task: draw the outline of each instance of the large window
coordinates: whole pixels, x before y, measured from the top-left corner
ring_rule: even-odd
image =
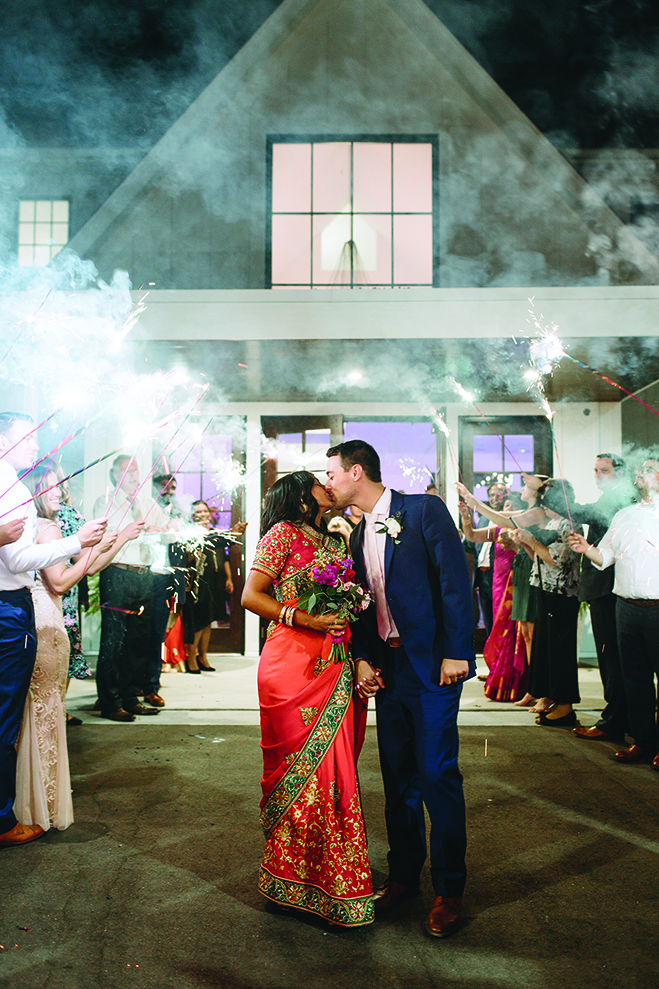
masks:
[[[479,417],[460,417],[460,469],[466,486],[471,489],[478,499],[488,502],[487,487],[495,480],[503,480],[511,489],[519,492],[523,485],[522,472],[552,475],[552,444],[549,424],[544,416],[510,417],[495,416],[486,421]]]
[[[18,247],[18,265],[26,267],[45,267],[55,255],[65,246],[69,239],[69,202],[64,200],[22,200],[19,204]]]
[[[436,261],[437,183],[438,151],[436,137],[297,138],[281,137],[268,139],[269,184],[271,199],[267,280],[270,288],[404,287],[435,284]]]

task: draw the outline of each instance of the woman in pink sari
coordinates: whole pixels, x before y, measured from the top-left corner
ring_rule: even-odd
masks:
[[[283,907],[304,910],[341,926],[352,927],[373,921],[373,893],[356,766],[365,731],[366,707],[354,690],[355,673],[351,659],[336,663],[329,659],[333,635],[347,634],[345,622],[334,615],[311,615],[295,606],[315,567],[323,568],[346,557],[343,544],[329,535],[322,516],[332,505],[322,485],[309,472],[299,471],[279,479],[268,491],[262,521],[262,537],[242,596],[242,606],[271,621],[260,661],[258,677],[263,759],[261,819],[266,839],[258,887],[264,896]],[[274,598],[267,593],[273,587]]]

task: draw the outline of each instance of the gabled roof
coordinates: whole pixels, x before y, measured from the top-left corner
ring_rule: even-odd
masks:
[[[397,18],[403,31],[407,28],[470,102],[488,119],[494,134],[499,133],[542,177],[543,182],[573,210],[594,233],[608,235],[615,243],[621,236],[626,250],[649,277],[659,278],[659,262],[629,228],[606,205],[421,0],[360,0],[355,9],[355,0],[350,0],[353,10],[358,9],[359,22],[378,25],[384,16]],[[113,224],[133,208],[141,194],[157,183],[212,125],[223,112],[230,111],[232,102],[263,70],[264,63],[281,53],[282,58],[291,57],[283,48],[297,33],[312,30],[305,23],[310,16],[325,9],[337,34],[351,29],[350,21],[343,25],[341,0],[285,0],[196,100],[72,239],[69,246],[83,255],[93,252],[94,244],[109,231]]]

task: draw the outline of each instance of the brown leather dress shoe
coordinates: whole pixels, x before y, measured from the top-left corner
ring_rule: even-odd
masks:
[[[397,906],[400,902],[413,897],[418,894],[419,890],[418,886],[409,886],[390,880],[376,891],[374,895],[374,910],[376,915],[382,914]]]
[[[155,708],[146,706],[138,702],[133,706],[126,709],[130,715],[156,715],[160,712]]]
[[[620,740],[601,730],[594,726],[588,728],[580,726],[573,728],[573,732],[577,737],[598,740],[620,741]]]
[[[619,762],[628,763],[634,763],[648,757],[648,753],[636,744],[618,751],[614,754],[613,758]]]
[[[43,828],[38,825],[25,825],[17,823],[11,830],[0,835],[0,846],[8,846],[25,844],[38,838],[45,833]]]
[[[458,927],[462,901],[462,897],[453,897],[455,898],[437,896],[429,913],[427,924],[427,930],[434,937],[445,937],[453,933]]]
[[[120,722],[131,722],[135,720],[135,716],[122,708],[118,708],[113,711],[108,712],[104,714],[102,712],[101,717]]]
[[[145,701],[153,707],[161,708],[165,706],[165,701],[159,694],[155,693],[151,693],[145,696]]]

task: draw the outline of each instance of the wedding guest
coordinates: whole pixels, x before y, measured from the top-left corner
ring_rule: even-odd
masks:
[[[622,741],[628,729],[627,707],[618,647],[616,617],[616,597],[613,592],[614,576],[613,567],[599,571],[585,554],[582,558],[579,586],[579,600],[588,602],[605,702],[605,707],[598,721],[591,727],[578,726],[572,730],[578,737],[597,740],[613,739]],[[602,494],[595,503],[574,506],[573,520],[588,525],[588,540],[591,545],[598,546],[617,512],[630,505],[635,499],[636,491],[626,477],[624,459],[611,453],[600,453],[596,458],[594,468],[595,482]]]
[[[199,675],[202,670],[214,673],[214,669],[208,662],[207,655],[213,622],[227,622],[227,598],[234,591],[226,539],[211,529],[211,511],[207,503],[200,500],[192,504],[192,520],[199,528],[199,538],[188,543],[188,562],[189,586],[186,592],[186,600],[182,610],[185,648],[187,656],[186,672]]]
[[[570,547],[568,538],[572,527],[569,517],[574,500],[572,484],[565,480],[549,479],[538,491],[539,505],[546,519],[543,529],[557,538],[547,546],[537,536],[525,529],[515,529],[514,538],[534,560],[531,582],[537,589],[536,618],[531,655],[528,690],[538,700],[530,710],[537,713],[536,724],[553,727],[575,726],[577,716],[572,706],[580,700],[578,679],[577,644],[579,558]]]
[[[633,745],[615,752],[614,758],[623,763],[631,763],[651,758],[653,768],[659,771],[659,736],[654,675],[659,676],[659,507],[659,459],[647,459],[636,474],[636,484],[641,496],[641,501],[618,512],[597,547],[578,534],[570,535],[571,548],[577,553],[587,556],[597,569],[604,571],[614,565],[617,631],[620,663],[627,705],[629,732],[634,741]]]
[[[242,606],[271,621],[268,637],[261,653],[258,676],[263,760],[261,819],[267,839],[258,882],[261,894],[279,905],[312,913],[339,926],[354,927],[373,921],[373,892],[356,766],[365,733],[366,706],[356,695],[350,661],[331,662],[332,634],[342,634],[346,623],[334,613],[315,615],[296,609],[301,587],[313,568],[340,562],[344,555],[343,545],[328,534],[323,517],[332,504],[322,485],[308,471],[297,471],[275,481],[266,496],[261,526],[262,536],[242,595]],[[357,662],[357,677],[366,673],[366,664]]]
[[[160,708],[140,703],[139,697],[145,688],[145,675],[149,664],[152,620],[153,579],[150,567],[154,554],[154,544],[169,541],[167,520],[161,509],[141,487],[137,460],[129,456],[120,454],[113,462],[110,474],[113,491],[95,502],[95,512],[108,516],[108,531],[115,531],[131,519],[146,522],[138,538],[125,544],[111,565],[101,572],[99,583],[101,606],[101,635],[96,674],[98,701],[102,717],[119,722],[133,722],[136,716],[157,715]]]
[[[70,648],[62,607],[62,595],[87,573],[92,574],[108,564],[124,542],[138,534],[142,523],[133,523],[120,534],[110,533],[90,552],[81,554],[75,562],[60,562],[40,570],[32,590],[37,636],[36,660],[31,677],[17,749],[17,788],[14,812],[22,824],[64,830],[74,821],[66,737],[66,725],[64,701],[68,679]],[[53,465],[46,463],[33,468],[26,478],[27,486],[32,493],[37,514],[37,542],[46,544],[63,540],[56,520],[60,504],[59,478]]]
[[[85,524],[77,534],[48,545],[35,545],[37,530],[36,510],[27,487],[19,480],[17,472],[26,473],[33,463],[38,451],[33,421],[24,413],[0,412],[0,520],[12,536],[24,525],[22,533],[15,540],[0,546],[0,722],[0,845],[18,845],[34,840],[45,832],[39,825],[24,825],[18,822],[13,810],[16,788],[16,742],[21,725],[24,707],[36,656],[36,633],[31,589],[34,584],[32,572],[61,562],[100,542],[106,527],[105,520],[96,520]]]

